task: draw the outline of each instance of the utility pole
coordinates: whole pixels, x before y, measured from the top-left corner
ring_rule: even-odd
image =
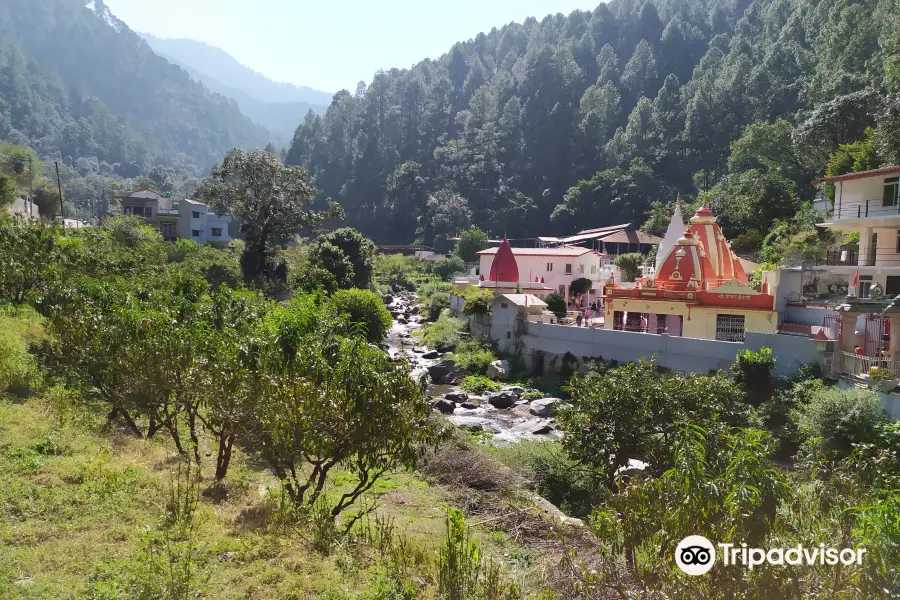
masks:
[[[34,216],[33,183],[34,178],[33,171],[33,159],[31,155],[29,155],[29,197],[28,212],[30,217],[33,218]]]
[[[63,231],[64,233],[65,231],[64,202],[61,187],[61,182],[60,178],[58,161],[55,161],[55,165],[57,178],[59,197],[60,205],[60,214],[62,219]]]

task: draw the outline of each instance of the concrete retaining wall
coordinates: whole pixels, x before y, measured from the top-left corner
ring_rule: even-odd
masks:
[[[767,334],[747,333],[745,343],[736,343],[591,328],[582,328],[541,323],[528,323],[528,333],[523,338],[525,348],[532,353],[539,350],[551,359],[570,353],[581,361],[592,358],[625,362],[633,362],[643,358],[655,358],[659,365],[681,371],[701,373],[722,369],[728,369],[741,349],[757,350],[763,347],[771,348],[776,359],[775,374],[790,375],[803,363],[818,361],[818,354],[812,341],[805,338]]]

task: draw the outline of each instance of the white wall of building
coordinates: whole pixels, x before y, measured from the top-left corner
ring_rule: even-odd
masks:
[[[612,257],[599,255],[593,252],[588,252],[580,256],[553,255],[552,250],[547,249],[547,255],[515,255],[519,274],[520,281],[532,281],[536,278],[543,278],[546,286],[567,296],[571,281],[584,277],[594,282],[590,296],[592,300],[602,293],[603,285],[612,274],[616,281],[620,281],[619,270],[614,266]],[[480,273],[488,278],[494,255],[480,255]]]
[[[231,215],[218,215],[204,204],[196,201],[184,200],[179,204],[179,214],[178,237],[188,239],[199,243],[213,242],[218,243],[226,243],[231,241],[228,231],[231,220]]]

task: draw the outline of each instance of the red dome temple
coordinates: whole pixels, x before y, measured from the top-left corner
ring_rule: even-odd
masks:
[[[519,276],[518,265],[506,236],[505,235],[493,259],[490,270],[489,280],[497,282],[519,282]]]

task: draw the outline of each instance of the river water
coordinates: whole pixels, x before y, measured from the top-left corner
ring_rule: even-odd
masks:
[[[445,416],[456,425],[470,430],[489,432],[494,444],[514,443],[524,439],[542,440],[557,439],[562,436],[557,429],[555,419],[542,419],[530,414],[528,402],[522,399],[514,406],[508,409],[498,409],[489,404],[485,398],[473,396],[467,402],[478,406],[474,408],[464,408],[457,403],[454,412]],[[443,357],[423,358],[428,351],[412,333],[422,328],[425,319],[415,314],[416,298],[412,293],[402,292],[392,295],[392,301],[386,304],[393,317],[393,326],[387,337],[388,352],[393,358],[406,360],[413,369],[413,377],[417,380],[422,377],[429,381],[426,391],[430,398],[439,398],[449,393],[461,391],[459,385],[432,384],[427,369],[441,361]]]

